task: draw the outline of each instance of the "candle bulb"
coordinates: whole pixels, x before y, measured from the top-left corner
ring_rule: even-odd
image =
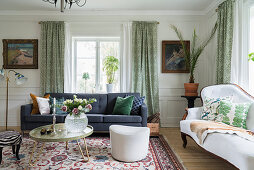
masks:
[[[53,107],[54,105],[53,110],[53,134],[57,133],[56,132],[55,126],[56,122],[56,98],[53,98]]]
[[[54,104],[53,110],[53,114],[55,114],[56,110],[56,98],[53,98],[53,106]]]

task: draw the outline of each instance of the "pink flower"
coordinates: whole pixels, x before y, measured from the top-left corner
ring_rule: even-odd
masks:
[[[77,115],[79,112],[78,108],[74,108],[72,111],[72,113]]]
[[[67,106],[62,106],[62,111],[66,112],[67,110]]]
[[[84,107],[89,108],[87,109],[92,110],[92,106],[93,105],[89,104]]]

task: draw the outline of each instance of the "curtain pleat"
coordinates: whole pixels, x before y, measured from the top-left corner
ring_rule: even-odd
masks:
[[[40,49],[41,47],[40,54],[40,67],[41,73],[40,78],[40,91],[41,95],[45,94],[46,93],[63,93],[64,91],[64,63],[65,41],[65,26],[63,21],[44,21],[46,22],[41,22],[41,38]]]
[[[232,54],[233,34],[233,29],[234,25],[233,21],[234,11],[234,0],[228,0],[219,5],[218,10],[218,17],[217,21],[218,25],[217,48],[218,48],[217,53],[217,67],[216,72],[217,78],[216,80],[217,84],[221,84],[230,83],[231,75],[231,60]]]
[[[141,95],[146,96],[146,102],[148,109],[148,114],[151,115],[159,112],[159,91],[158,70],[157,41],[157,22],[134,21],[132,24],[132,63],[133,67],[132,72],[132,91],[141,93]]]

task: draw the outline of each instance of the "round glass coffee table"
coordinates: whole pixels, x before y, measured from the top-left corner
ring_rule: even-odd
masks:
[[[64,123],[60,123],[55,125],[56,132],[54,133],[47,134],[41,135],[41,133],[40,133],[42,129],[50,129],[51,125],[42,126],[34,129],[29,133],[30,138],[34,140],[34,146],[30,156],[29,164],[32,166],[34,166],[34,165],[38,159],[46,142],[66,142],[66,151],[68,148],[68,141],[71,141],[76,140],[81,154],[84,161],[84,162],[88,162],[89,160],[89,155],[85,138],[93,133],[93,127],[89,125],[87,127],[83,132],[67,132],[66,128]],[[34,150],[39,142],[41,142],[43,143],[37,156],[35,160],[33,161]],[[85,157],[79,142],[78,139],[83,139],[86,152],[86,155],[87,159],[85,159]]]

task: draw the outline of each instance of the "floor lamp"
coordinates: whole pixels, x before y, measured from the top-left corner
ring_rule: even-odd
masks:
[[[13,70],[4,70],[3,68],[1,69],[0,70],[0,82],[5,80],[6,82],[6,119],[5,130],[7,130],[8,124],[8,95],[9,91],[8,89],[10,77],[9,78],[10,74],[10,73],[14,73],[15,75],[15,83],[18,85],[20,85],[26,82],[27,80],[27,78],[23,75]]]

